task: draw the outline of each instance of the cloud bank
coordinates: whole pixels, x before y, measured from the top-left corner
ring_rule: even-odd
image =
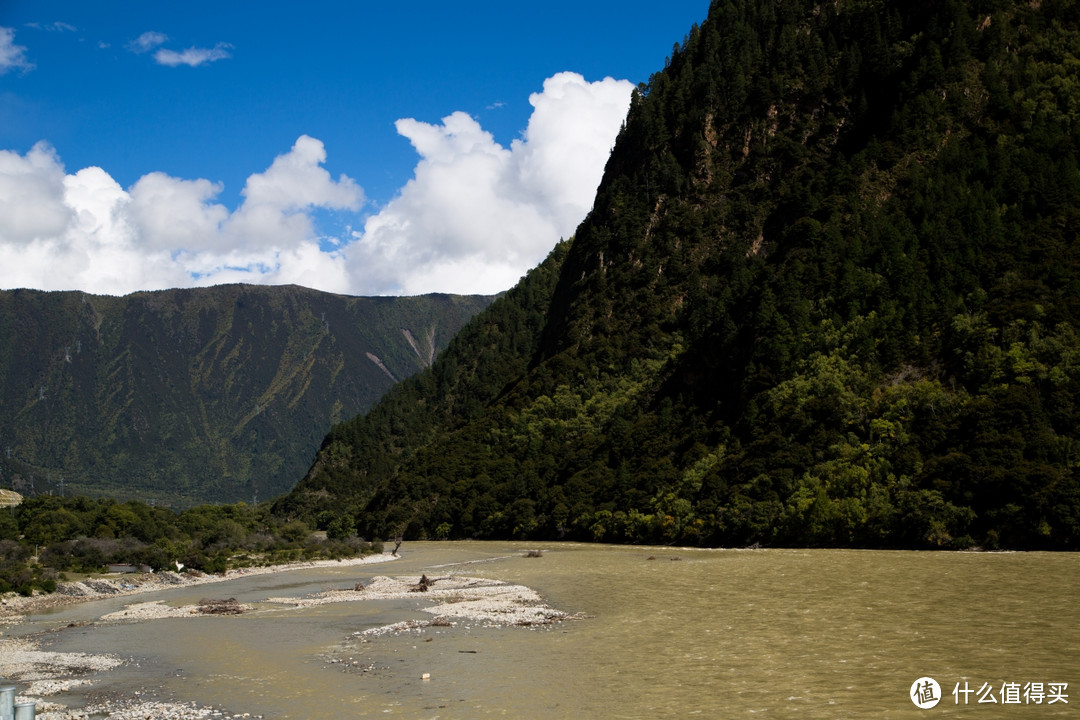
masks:
[[[217,200],[224,186],[206,179],[187,180],[151,171],[125,190],[101,167],[87,167],[69,175],[55,149],[41,141],[25,154],[0,150],[0,288],[76,289],[103,294],[237,282],[301,285],[345,294],[494,293],[509,288],[562,238],[569,237],[590,208],[609,153],[628,108],[632,84],[608,78],[591,84],[575,73],[561,73],[545,81],[542,91],[529,97],[534,109],[523,136],[504,148],[470,116],[457,111],[435,125],[409,119],[398,120],[397,131],[411,142],[420,157],[412,178],[388,204],[363,218],[364,194],[357,182],[343,174],[335,180],[325,168],[328,152],[321,141],[305,135],[263,171],[247,177],[239,207],[230,210]],[[326,210],[348,215],[360,229],[319,227]],[[165,40],[143,36],[148,52]]]

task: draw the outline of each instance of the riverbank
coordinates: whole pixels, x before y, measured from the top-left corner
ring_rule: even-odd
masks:
[[[150,701],[137,697],[101,697],[82,708],[70,708],[49,698],[92,686],[94,681],[84,676],[110,671],[123,663],[123,659],[112,654],[66,653],[43,650],[39,642],[28,638],[4,637],[3,627],[19,624],[29,615],[69,604],[125,596],[135,596],[165,589],[221,583],[246,577],[310,568],[355,566],[387,562],[397,559],[397,555],[384,553],[337,560],[310,561],[232,570],[222,574],[208,574],[195,571],[133,574],[60,583],[54,593],[25,597],[10,592],[0,599],[0,676],[18,685],[17,702],[35,702],[38,720],[90,720],[95,717],[113,720],[208,720],[214,718],[252,718],[250,714],[230,715],[214,708],[202,707],[192,704]]]
[[[125,574],[117,576],[59,583],[55,592],[24,597],[15,593],[7,593],[0,597],[0,625],[17,622],[25,615],[39,612],[67,604],[105,598],[126,596],[172,588],[223,582],[244,577],[308,568],[331,567],[344,567],[393,561],[399,556],[388,553],[380,553],[336,560],[306,561],[284,564],[236,569],[222,574],[209,574],[196,571],[174,572],[170,571],[140,574]]]
[[[575,618],[551,607],[531,588],[488,578],[452,575],[377,576],[345,587],[294,597],[268,597],[242,604],[232,600],[203,600],[196,604],[177,606],[158,600],[139,602],[138,595],[168,588],[224,582],[254,575],[317,567],[338,567],[389,561],[396,556],[384,555],[340,561],[301,563],[233,572],[219,576],[170,573],[66,583],[56,595],[14,599],[4,608],[5,616],[0,618],[0,627],[22,623],[24,616],[65,603],[132,595],[133,601],[122,609],[102,615],[87,625],[140,623],[166,618],[193,618],[221,614],[220,622],[229,623],[228,615],[290,612],[334,603],[396,600],[408,600],[423,615],[411,620],[357,632],[351,637],[362,643],[373,637],[423,633],[427,627],[438,633],[459,625],[466,633],[470,628],[545,625]],[[48,635],[6,638],[0,631],[0,675],[17,684],[19,702],[36,702],[39,720],[120,720],[150,718],[169,720],[203,720],[209,718],[251,718],[259,715],[231,714],[223,710],[191,703],[169,702],[150,694],[121,695],[98,688],[108,687],[108,673],[133,660],[110,653],[68,653],[48,651]]]

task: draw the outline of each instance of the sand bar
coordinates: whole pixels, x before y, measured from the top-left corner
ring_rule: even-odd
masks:
[[[229,610],[262,613],[317,606],[332,603],[401,599],[418,600],[418,609],[432,619],[418,619],[354,633],[361,638],[419,632],[428,627],[452,627],[463,621],[484,627],[545,625],[576,618],[547,605],[538,593],[530,588],[487,578],[451,575],[425,576],[379,576],[345,589],[333,589],[299,597],[270,597],[253,604],[234,603]],[[102,716],[119,720],[150,717],[165,720],[216,718],[251,718],[249,714],[231,715],[223,711],[190,703],[163,703],[131,696],[96,700],[83,708],[72,709],[48,700],[50,696],[93,685],[93,680],[83,676],[109,671],[125,661],[110,654],[60,653],[44,651],[32,639],[3,637],[0,632],[0,675],[15,681],[20,691],[19,701],[36,701],[41,720],[85,720]],[[0,609],[0,625],[18,623],[21,616],[65,603],[140,594],[176,587],[222,582],[252,575],[315,567],[337,567],[383,562],[397,557],[387,554],[340,561],[322,561],[233,571],[224,575],[164,573],[62,584],[54,595],[7,599],[9,603]],[[160,619],[205,616],[207,608],[201,605],[175,606],[156,600],[130,604],[97,620],[103,623],[145,622]],[[223,614],[219,621],[228,622],[228,614]]]
[[[37,642],[28,638],[4,637],[2,627],[20,623],[26,615],[72,603],[147,593],[171,588],[219,583],[251,576],[306,568],[355,566],[397,560],[397,555],[384,553],[340,560],[311,561],[234,570],[219,575],[194,572],[163,572],[59,583],[56,592],[25,597],[10,593],[0,598],[0,676],[17,686],[16,702],[36,702],[38,720],[86,720],[91,717],[106,717],[117,720],[153,718],[157,720],[201,720],[205,718],[251,718],[249,714],[230,715],[219,710],[190,704],[153,702],[131,697],[118,697],[82,708],[73,709],[49,700],[51,696],[92,685],[94,681],[82,676],[108,671],[124,663],[122,659],[110,654],[64,653],[43,650]],[[190,608],[179,610],[155,601],[128,606],[143,609],[135,615],[144,619],[190,615]],[[103,619],[117,620],[115,612]]]

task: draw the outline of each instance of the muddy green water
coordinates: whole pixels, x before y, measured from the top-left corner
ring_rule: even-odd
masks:
[[[1080,555],[1025,553],[1006,554],[799,550],[710,550],[557,544],[467,543],[406,543],[402,559],[386,564],[335,569],[301,570],[131,598],[88,603],[33,617],[19,632],[36,632],[49,650],[110,652],[131,660],[124,667],[98,677],[96,688],[187,701],[276,718],[330,719],[380,717],[433,718],[753,718],[1080,717]],[[359,642],[352,633],[400,620],[431,617],[419,610],[424,599],[328,605],[309,609],[261,610],[243,616],[161,620],[127,625],[94,624],[93,619],[129,603],[161,598],[180,605],[205,597],[233,597],[246,602],[344,587],[375,575],[419,574],[472,574],[525,584],[538,590],[555,608],[588,617],[543,628],[485,628],[473,623]],[[1003,683],[1068,683],[1068,702],[1001,704]],[[924,675],[938,680],[943,698],[936,708],[921,711],[909,698],[911,684]],[[979,703],[978,693],[954,697],[953,688],[966,682],[973,691],[991,685],[997,704]],[[524,558],[524,548],[541,547],[543,558]],[[73,620],[92,624],[68,629]]]

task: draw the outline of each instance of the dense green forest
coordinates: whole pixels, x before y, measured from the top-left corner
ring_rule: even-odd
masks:
[[[301,484],[274,506],[281,518],[341,517],[369,536],[576,538],[596,541],[894,547],[1075,548],[1080,546],[1080,342],[1078,338],[1080,197],[1080,5],[1066,1],[715,0],[705,21],[676,45],[665,67],[637,90],[589,216],[569,243],[465,328],[431,369],[397,386],[372,412],[334,427]]]
[[[18,507],[0,508],[0,594],[15,591],[28,596],[37,591],[51,592],[71,573],[104,573],[110,563],[147,566],[155,570],[176,570],[179,562],[187,571],[219,573],[231,568],[318,559],[335,559],[383,550],[381,542],[366,542],[356,537],[351,527],[334,524],[324,537],[314,535],[308,525],[300,521],[283,522],[271,514],[269,504],[202,505],[179,512],[134,501],[120,503],[113,499],[67,498],[44,495],[25,499]]]
[[[301,288],[229,285],[206,288],[134,293],[123,297],[96,296],[78,292],[0,291],[0,486],[28,495],[47,493],[135,499],[183,508],[207,502],[267,500],[288,490],[305,470],[331,425],[369,409],[395,382],[426,367],[464,323],[493,299],[481,296],[349,297]]]

